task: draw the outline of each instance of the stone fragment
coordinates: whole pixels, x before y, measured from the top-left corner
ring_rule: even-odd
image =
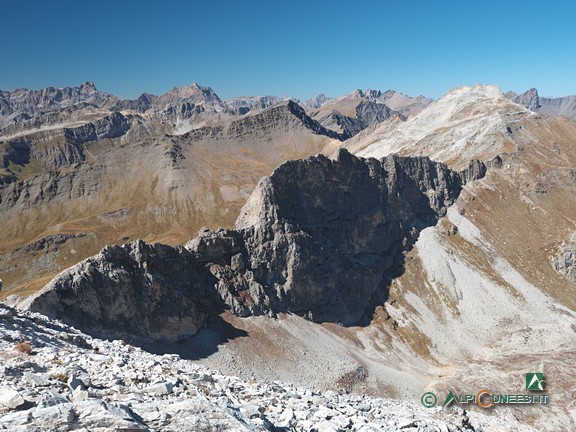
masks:
[[[17,408],[25,403],[25,401],[18,391],[9,388],[0,388],[0,406],[7,407],[5,408],[13,409]]]
[[[173,390],[173,384],[168,382],[162,382],[164,383],[160,383],[154,384],[143,389],[143,392],[156,396],[162,396],[170,394]]]

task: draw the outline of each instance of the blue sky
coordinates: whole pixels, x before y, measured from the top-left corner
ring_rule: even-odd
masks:
[[[394,89],[410,95],[422,94],[437,98],[454,86],[479,83],[500,85],[503,90],[523,91],[531,87],[537,87],[541,95],[557,96],[576,94],[576,1],[485,0],[481,2],[432,0],[418,1],[381,0],[283,1],[145,1],[117,0],[31,1],[4,1],[0,8],[2,51],[0,59],[0,89],[57,87],[77,85],[87,80],[94,82],[99,89],[131,99],[143,92],[160,94],[175,86],[185,85],[195,81],[211,87],[223,98],[270,94],[309,98],[322,91],[328,96],[337,96],[359,88]]]

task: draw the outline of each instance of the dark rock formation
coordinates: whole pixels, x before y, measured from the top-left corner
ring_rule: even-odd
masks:
[[[244,314],[286,311],[309,317],[316,321],[333,321],[352,325],[370,317],[376,296],[385,299],[388,280],[402,271],[403,251],[411,246],[422,228],[435,224],[459,194],[466,177],[453,172],[444,165],[435,163],[426,158],[405,158],[390,156],[379,161],[359,159],[342,150],[336,162],[321,156],[302,161],[287,162],[278,168],[271,177],[262,179],[238,218],[237,228],[243,231],[247,254],[241,257],[248,279],[258,282],[255,293],[249,297],[251,303],[235,309],[236,313]]]
[[[93,333],[105,336],[173,341],[193,335],[202,327],[210,314],[217,313],[218,308],[212,288],[214,281],[209,272],[201,265],[194,262],[192,254],[182,247],[175,248],[161,244],[151,245],[139,241],[127,245],[106,247],[99,254],[76,265],[57,277],[36,296],[31,305],[30,309],[51,317],[57,318]]]
[[[369,126],[386,120],[394,116],[399,116],[402,120],[406,120],[406,117],[398,112],[391,110],[386,104],[372,102],[364,100],[362,100],[355,110],[357,119],[358,119],[362,128],[363,129]]]
[[[64,129],[66,137],[73,141],[77,144],[81,144],[90,141],[97,141],[108,138],[114,138],[124,135],[131,127],[134,120],[134,116],[124,116],[118,112],[114,112],[101,119],[76,128],[68,128]]]
[[[389,281],[403,271],[403,252],[412,246],[421,229],[435,224],[457,197],[464,183],[484,175],[485,165],[474,161],[464,173],[457,173],[427,158],[409,158],[390,156],[381,160],[357,158],[343,149],[335,161],[321,155],[304,160],[289,161],[277,168],[272,175],[261,180],[239,216],[235,230],[204,231],[184,247],[152,246],[139,242],[123,246],[107,247],[100,254],[81,263],[58,276],[30,301],[29,308],[84,328],[116,333],[120,330],[137,336],[176,337],[194,333],[213,314],[220,312],[209,308],[224,303],[237,315],[244,316],[285,312],[294,313],[319,322],[328,321],[349,325],[360,324],[371,317],[374,307],[385,300]]]
[[[84,161],[85,153],[84,143],[119,137],[123,135],[131,128],[133,124],[139,121],[136,117],[129,115],[125,116],[116,111],[98,120],[73,128],[66,128],[37,132],[21,138],[17,138],[7,141],[3,153],[0,153],[3,168],[8,168],[11,163],[22,165],[28,164],[31,160],[41,161],[44,166],[50,170]]]

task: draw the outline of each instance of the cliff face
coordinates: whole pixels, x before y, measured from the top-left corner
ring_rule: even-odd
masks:
[[[29,306],[31,310],[71,323],[78,327],[103,336],[173,341],[195,334],[205,323],[209,315],[218,312],[217,300],[210,288],[214,283],[213,277],[202,265],[195,263],[191,254],[182,247],[176,248],[160,244],[150,245],[138,241],[127,245],[105,247],[99,254],[72,267],[57,277],[42,290]]]
[[[247,254],[238,258],[246,268],[245,275],[262,285],[264,295],[258,290],[249,289],[252,304],[243,303],[235,311],[241,314],[287,311],[306,316],[315,321],[329,321],[353,324],[360,322],[366,312],[370,318],[372,305],[385,297],[389,278],[402,271],[403,251],[410,247],[422,228],[434,224],[459,194],[463,178],[441,165],[424,158],[401,158],[392,156],[379,161],[359,159],[342,150],[336,162],[322,156],[302,161],[287,162],[277,169],[271,177],[262,179],[238,218],[237,227],[243,233]]]
[[[117,332],[119,327],[127,333],[157,337],[191,335],[207,322],[209,316],[220,312],[223,303],[238,316],[243,316],[291,312],[318,322],[331,321],[351,326],[371,317],[374,307],[386,299],[389,280],[403,271],[403,252],[411,247],[422,228],[435,224],[457,197],[464,182],[484,176],[484,164],[476,163],[463,173],[457,173],[427,158],[407,158],[392,156],[379,160],[357,158],[343,149],[335,161],[323,156],[283,163],[272,175],[261,180],[239,216],[235,230],[203,231],[183,248],[138,243],[105,248],[100,254],[81,263],[58,276],[29,302],[30,309],[58,318],[87,330]]]

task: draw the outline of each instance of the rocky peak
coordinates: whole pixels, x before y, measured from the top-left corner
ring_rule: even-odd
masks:
[[[115,108],[117,110],[128,110],[143,113],[150,109],[158,98],[158,96],[152,94],[144,93],[137,98],[133,100],[121,100]]]
[[[335,139],[341,140],[345,139],[345,136],[325,128],[318,122],[310,117],[306,112],[299,104],[292,100],[288,100],[277,104],[262,111],[231,122],[227,130],[230,135],[235,136],[239,136],[256,133],[263,130],[270,128],[271,125],[275,126],[280,125],[288,130],[294,127],[299,127],[303,126],[311,131],[315,134],[322,135]]]
[[[320,94],[311,99],[308,100],[303,103],[306,106],[310,108],[315,109],[319,108],[324,104],[330,100],[332,99],[327,97],[322,93],[320,93]]]
[[[382,92],[378,90],[374,90],[368,89],[364,92],[364,96],[369,99],[372,100],[376,100],[382,96]]]
[[[238,218],[235,230],[204,231],[184,248],[135,242],[129,245],[107,247],[99,254],[62,273],[26,303],[30,309],[65,321],[91,332],[114,335],[124,331],[135,337],[178,337],[192,334],[217,314],[224,305],[237,315],[242,316],[291,312],[319,322],[328,321],[348,324],[358,324],[371,317],[374,307],[386,299],[389,280],[403,271],[403,251],[411,247],[421,229],[435,224],[457,197],[464,182],[483,175],[485,168],[475,166],[463,175],[427,158],[408,158],[390,156],[380,160],[358,158],[342,149],[335,161],[321,155],[304,160],[286,162],[260,181]]]
[[[172,341],[194,335],[205,323],[208,317],[218,311],[218,305],[212,302],[211,287],[213,283],[211,274],[202,266],[195,263],[192,255],[184,247],[176,248],[160,244],[150,245],[139,241],[125,245],[105,247],[99,254],[78,264],[56,278],[32,299],[30,308],[35,311],[73,324],[79,328],[83,328],[95,334],[121,338]]]
[[[394,116],[399,116],[402,120],[406,120],[406,117],[400,113],[392,110],[385,104],[367,100],[362,100],[357,106],[355,110],[357,119],[361,122],[362,129],[374,124],[384,121]]]
[[[520,95],[513,93],[509,95],[511,100],[516,103],[520,104],[532,111],[537,111],[541,108],[539,95],[536,88],[532,88]]]
[[[199,105],[204,105],[214,107],[220,107],[225,108],[225,105],[211,88],[201,86],[195,82],[194,82],[188,86],[175,87],[158,97],[153,104],[153,108],[157,111],[163,111],[171,107],[180,106],[184,104],[189,104],[190,106]]]
[[[88,92],[95,92],[97,91],[96,87],[93,83],[89,81],[85,81],[85,82],[81,84],[80,89],[81,91]]]
[[[188,86],[176,87],[170,90],[160,97],[161,100],[165,99],[182,101],[185,100],[195,103],[220,101],[220,99],[210,87],[204,87],[194,82]]]

